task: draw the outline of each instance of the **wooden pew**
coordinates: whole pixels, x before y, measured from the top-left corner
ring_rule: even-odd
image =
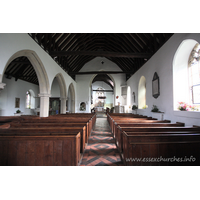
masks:
[[[121,119],[128,120],[136,118],[143,118],[150,119],[154,119],[154,118],[141,115],[127,114],[123,114],[125,113],[118,115],[112,115],[114,114],[110,115],[112,114],[107,114],[107,120],[111,127],[111,125],[112,121],[118,119],[123,120]]]
[[[70,135],[64,135],[66,134],[60,135],[59,133],[56,135],[40,135],[36,132],[28,135],[25,134],[15,135],[10,134],[6,135],[0,134],[0,165],[3,166],[75,166],[79,165],[80,159],[80,132],[75,133]]]
[[[112,133],[113,133],[114,127],[114,123],[117,121],[123,121],[121,120],[129,122],[135,122],[143,120],[150,120],[155,121],[158,119],[153,119],[155,118],[139,115],[130,114],[128,115],[126,114],[118,116],[113,116],[108,114],[107,117],[108,122],[111,128]]]
[[[117,130],[118,127],[124,128],[122,127],[134,127],[132,128],[141,127],[176,127],[185,126],[185,124],[180,122],[174,123],[170,123],[170,122],[166,120],[162,121],[156,120],[152,121],[154,120],[144,120],[146,121],[142,120],[144,121],[131,122],[127,122],[125,123],[121,121],[118,121],[114,123],[114,126],[113,133],[115,137]]]
[[[151,120],[152,122],[152,118],[123,118],[123,120],[127,120],[126,121],[131,123],[131,122],[135,123],[134,122],[136,123],[137,122]],[[110,125],[112,133],[113,133],[114,127],[115,122],[120,121],[122,120],[120,119],[116,118],[118,119],[112,118],[114,119],[110,120]]]
[[[167,120],[142,120],[138,119],[136,120],[125,120],[127,121],[121,120],[115,120],[113,123],[112,132],[114,135],[115,137],[115,131],[118,125],[121,125],[122,127],[126,125],[124,124],[127,124],[127,126],[131,126],[132,123],[135,127],[135,124],[140,124],[141,127],[143,123],[144,124],[148,124],[152,123],[150,124],[156,123],[160,124],[167,123],[171,123],[171,121]],[[157,126],[156,124],[155,126]]]
[[[70,114],[62,114],[50,116],[50,118],[58,118],[67,119],[71,118],[70,119],[74,118],[76,119],[78,118],[91,120],[92,122],[92,127],[91,127],[92,129],[96,121],[96,114],[92,113],[94,114],[88,113],[72,113]]]
[[[10,127],[9,129],[0,129],[0,134],[5,134],[18,135],[25,134],[28,136],[36,133],[40,135],[50,135],[57,134],[55,135],[61,134],[59,135],[66,134],[73,134],[79,132],[80,132],[81,135],[80,140],[80,153],[83,153],[85,148],[85,127],[56,127],[43,126],[38,128],[36,127],[32,127],[27,128],[22,126],[21,127],[15,128]]]
[[[118,126],[117,128],[116,135],[116,143],[118,148],[120,152],[123,152],[123,131],[125,131],[127,133],[131,132],[132,133],[137,132],[135,133],[146,134],[151,133],[162,132],[163,134],[169,132],[176,132],[176,134],[183,132],[188,132],[188,131],[192,133],[196,133],[200,132],[200,128],[198,127],[183,127],[183,123],[178,123],[170,125],[171,124],[163,124],[163,126],[161,127],[155,127],[156,122],[155,124],[149,125],[149,127],[122,127]]]
[[[76,123],[72,122],[71,124],[70,122],[60,123],[59,121],[54,123],[36,123],[38,122],[34,123],[25,122],[21,121],[23,122],[14,122],[10,123],[10,127],[13,128],[21,128],[19,127],[28,128],[32,128],[36,127],[34,128],[47,127],[74,127],[79,128],[77,127],[81,128],[85,127],[85,143],[88,143],[89,131],[88,127],[88,123],[78,123],[78,122]]]
[[[169,132],[142,132],[144,133],[138,132],[134,132],[130,133],[123,131],[123,149],[122,158],[125,165],[166,165],[164,166],[173,165],[171,166],[178,165],[182,166],[189,165],[195,165],[200,166],[200,157],[199,159],[200,151],[200,132],[197,133],[188,131],[184,131],[176,132],[177,131]]]
[[[31,119],[27,119],[29,120],[24,119],[24,120],[20,122],[27,123],[85,123],[87,124],[88,122],[88,138],[91,134],[92,129],[93,123],[92,125],[93,121],[91,120],[90,120],[82,118],[67,118],[69,119],[61,118],[53,118],[47,117],[49,118],[45,118]]]

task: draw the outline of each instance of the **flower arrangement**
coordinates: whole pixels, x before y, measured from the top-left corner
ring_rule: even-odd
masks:
[[[138,108],[138,106],[137,105],[133,105],[132,108],[132,110],[137,110]]]
[[[149,108],[147,107],[149,106],[145,105],[141,108],[144,109]]]
[[[196,105],[188,105],[189,110],[192,111],[199,111],[199,109],[200,107]]]
[[[153,105],[151,112],[159,112],[159,110],[157,106],[155,105]]]
[[[188,104],[184,102],[178,102],[178,110],[183,111],[187,111],[188,109]]]
[[[17,110],[16,113],[21,113],[21,111],[19,110]]]
[[[197,105],[190,105],[184,102],[178,102],[178,110],[183,111],[199,111],[199,106]]]

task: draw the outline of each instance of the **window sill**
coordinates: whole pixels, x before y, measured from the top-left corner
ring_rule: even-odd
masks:
[[[177,116],[191,118],[200,118],[200,112],[198,111],[174,111],[174,115]]]

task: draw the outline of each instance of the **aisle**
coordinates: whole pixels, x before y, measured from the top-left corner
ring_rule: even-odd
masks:
[[[123,164],[121,160],[120,155],[116,146],[114,139],[111,134],[109,125],[105,114],[97,114],[97,117],[96,124],[92,132],[87,146],[84,152],[84,154],[80,166],[123,166]]]

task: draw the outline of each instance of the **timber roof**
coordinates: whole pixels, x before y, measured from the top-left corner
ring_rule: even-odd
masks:
[[[126,81],[152,57],[156,52],[173,34],[171,33],[29,33],[30,37],[47,52],[58,65],[75,80],[75,76],[78,74],[82,74],[95,73],[100,74],[104,72],[80,72],[81,68],[88,62],[96,57],[104,57],[117,64],[122,71],[121,72],[117,71],[111,73],[122,73],[126,74]],[[15,77],[15,80],[21,79],[38,85],[37,77],[34,69],[29,61],[26,57],[20,57],[11,62],[6,70],[5,74],[7,78]],[[103,78],[104,76],[98,76]]]

